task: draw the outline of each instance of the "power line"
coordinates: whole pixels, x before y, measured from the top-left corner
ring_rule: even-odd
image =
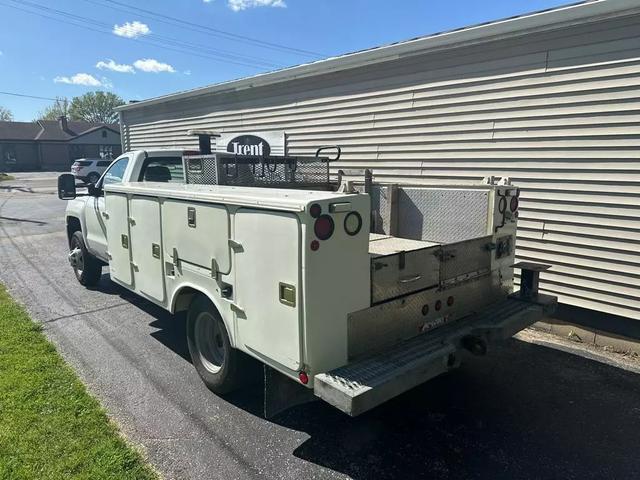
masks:
[[[197,49],[234,60],[243,61],[249,60],[267,67],[281,67],[283,66],[261,58],[245,55],[241,55],[211,48],[205,45],[198,44],[187,42],[169,37],[151,33],[147,37],[156,38],[161,42],[166,42],[171,45],[189,49]],[[16,3],[25,4],[33,8],[49,11],[55,15],[59,15],[75,21],[86,22],[90,22],[101,27],[111,33],[111,25],[106,23],[100,22],[98,20],[45,6],[37,3],[24,0],[19,1],[15,0],[8,0]]]
[[[12,92],[10,92],[0,91],[0,94],[21,97],[31,98],[35,99],[48,100],[56,101],[61,100],[58,98],[54,98],[38,96],[31,95]]]
[[[263,65],[257,65],[258,61],[251,59],[245,62],[239,55],[230,54],[172,39],[168,37],[164,37],[152,35],[154,37],[158,37],[158,40],[151,41],[138,38],[131,38],[131,40],[182,53],[186,53],[192,55],[220,62],[229,63],[259,69],[269,66],[273,67],[278,65],[264,61],[259,61]],[[26,4],[40,12],[26,9],[19,6],[0,2],[1,5],[51,20],[105,34],[112,35],[111,26],[87,17],[83,17],[59,10],[54,9],[34,3],[21,0],[20,4]],[[59,15],[67,19],[58,18],[42,12],[43,11],[50,11],[55,15]],[[204,50],[205,53],[198,53],[192,46]],[[86,25],[89,21],[93,26]],[[238,58],[238,60],[231,59],[234,57]],[[212,52],[208,55],[206,51]],[[9,0],[17,3],[16,0]]]
[[[116,0],[102,0],[105,2],[123,7],[130,11],[119,9],[118,10],[127,12],[132,11],[140,12],[154,16],[156,21],[182,26],[182,28],[197,28],[211,35],[262,47],[309,57],[323,58],[327,56],[320,53],[279,44],[266,41],[222,30],[208,26],[176,18],[149,10],[125,4]],[[99,4],[94,0],[84,0],[94,4]],[[160,18],[165,20],[158,20]]]
[[[239,62],[255,68],[261,66],[273,68],[283,66],[257,57],[245,55],[240,55],[220,50],[212,49],[207,46],[191,43],[155,34],[151,34],[148,36],[162,44],[167,44],[186,49],[186,53],[193,53],[194,49],[205,53],[209,53],[226,58],[235,62]],[[81,22],[81,26],[85,26],[86,21],[103,29],[103,33],[112,33],[112,28],[110,24],[104,23],[92,18],[86,17],[25,0],[21,1],[13,0],[9,0],[22,6],[26,5],[37,10],[50,12],[54,15],[58,15],[77,22]],[[155,45],[148,40],[143,40],[136,37],[131,39],[144,43]]]

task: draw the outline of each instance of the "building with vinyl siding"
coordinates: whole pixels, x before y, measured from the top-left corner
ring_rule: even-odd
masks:
[[[416,39],[273,72],[135,103],[120,107],[123,150],[165,146],[197,147],[197,138],[187,136],[187,129],[198,128],[230,132],[283,132],[286,154],[313,154],[317,145],[340,144],[344,150],[337,168],[372,168],[376,180],[386,182],[440,184],[476,182],[488,175],[507,176],[522,189],[517,250],[517,259],[549,263],[554,267],[542,275],[541,290],[558,295],[563,304],[606,314],[608,318],[640,320],[640,3],[636,0],[592,1]]]

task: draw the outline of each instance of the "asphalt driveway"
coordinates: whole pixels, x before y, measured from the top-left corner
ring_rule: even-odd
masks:
[[[65,205],[55,194],[55,175],[45,173],[21,175],[14,181],[0,183],[0,281],[26,306],[66,358],[132,441],[142,446],[151,462],[168,478],[231,479],[260,477],[297,479],[350,477],[360,479],[409,478],[457,479],[462,478],[582,478],[640,478],[640,375],[559,351],[513,339],[471,365],[434,380],[358,418],[351,419],[321,402],[300,406],[268,422],[260,416],[262,396],[260,388],[237,393],[224,399],[211,394],[201,383],[189,361],[184,334],[184,317],[174,317],[110,282],[106,273],[95,290],[84,289],[77,283],[67,262],[63,217]]]

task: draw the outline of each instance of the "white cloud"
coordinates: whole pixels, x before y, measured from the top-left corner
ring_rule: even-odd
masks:
[[[166,63],[160,62],[154,59],[138,59],[133,64],[136,69],[146,72],[157,73],[161,72],[165,72],[174,73],[175,71],[174,67]]]
[[[53,81],[56,83],[61,83],[77,85],[92,86],[98,87],[103,86],[109,87],[111,85],[107,82],[96,79],[94,76],[86,73],[78,73],[70,77],[65,76],[61,76],[55,77]]]
[[[115,24],[113,28],[113,33],[119,36],[129,38],[136,38],[140,36],[146,35],[152,33],[147,24],[137,21],[132,22],[127,22],[121,25]]]
[[[190,76],[192,72],[190,71],[192,70],[186,70],[182,73],[185,74],[183,75]]]
[[[100,61],[96,64],[96,68],[101,69],[105,69],[121,73],[135,73],[134,67],[132,65],[124,64],[120,64],[116,63],[113,59],[109,59],[106,61]]]
[[[228,0],[228,6],[234,11],[239,11],[255,7],[278,7],[285,8],[286,4],[284,0]]]

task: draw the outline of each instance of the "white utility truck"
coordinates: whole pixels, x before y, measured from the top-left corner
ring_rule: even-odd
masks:
[[[368,170],[363,180],[342,171],[330,177],[328,157],[270,157],[212,153],[205,148],[196,156],[180,150],[131,151],[120,156],[86,193],[77,192],[72,174],[59,177],[59,197],[70,201],[66,212],[71,264],[80,283],[88,286],[98,282],[104,264],[115,282],[171,312],[187,311],[186,334],[193,364],[206,386],[223,395],[241,385],[255,359],[265,365],[265,411],[273,413],[311,393],[350,415],[356,415],[459,365],[464,358],[485,354],[491,342],[506,339],[553,311],[557,299],[538,293],[538,273],[549,266],[526,263],[513,265],[519,190],[508,181],[489,178],[475,185],[442,186],[376,184]],[[513,267],[521,269],[520,291],[513,293]]]

